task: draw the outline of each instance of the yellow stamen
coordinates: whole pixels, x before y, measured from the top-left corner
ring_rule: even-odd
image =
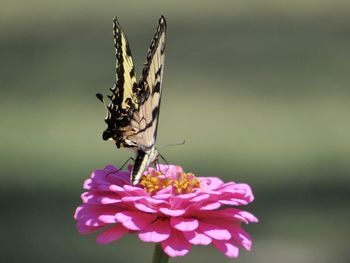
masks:
[[[178,176],[177,180],[174,181],[173,185],[176,189],[178,194],[190,193],[195,188],[199,187],[200,183],[200,181],[191,173],[182,173]]]
[[[151,174],[147,174],[142,177],[140,183],[147,192],[152,195],[161,190],[171,185],[173,186],[176,192],[175,194],[183,194],[192,192],[196,188],[200,187],[200,181],[191,173],[178,173],[177,178],[175,179],[166,178],[166,176],[160,172],[155,171]]]

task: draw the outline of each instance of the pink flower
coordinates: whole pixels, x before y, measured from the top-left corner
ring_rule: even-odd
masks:
[[[78,222],[77,227],[81,234],[86,234],[102,230],[97,237],[97,243],[106,244],[119,239],[127,233],[135,233],[144,242],[160,243],[165,253],[172,257],[186,255],[193,245],[207,245],[212,244],[220,251],[230,258],[234,258],[238,256],[240,246],[250,251],[252,243],[251,236],[241,228],[241,223],[254,223],[258,221],[256,217],[245,211],[228,206],[242,206],[252,202],[254,198],[250,187],[246,184],[230,182],[226,183],[215,177],[196,177],[190,173],[184,173],[180,166],[170,165],[159,165],[159,172],[152,168],[148,168],[137,187],[130,185],[130,171],[119,171],[113,166],[109,165],[102,170],[93,171],[91,178],[85,180],[84,187],[87,191],[82,194],[83,204],[76,209],[74,217]]]

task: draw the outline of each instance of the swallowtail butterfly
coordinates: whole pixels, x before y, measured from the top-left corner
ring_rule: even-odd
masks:
[[[124,32],[116,18],[113,21],[113,25],[114,43],[116,55],[116,81],[113,88],[110,89],[111,93],[108,97],[111,101],[107,106],[101,94],[96,94],[97,98],[103,102],[107,109],[107,115],[105,119],[107,127],[102,136],[104,140],[110,140],[114,142],[118,148],[125,147],[134,149],[136,152],[136,157],[132,173],[131,183],[135,185],[138,183],[144,171],[149,165],[157,160],[159,154],[155,146],[157,131],[161,98],[163,72],[164,68],[166,24],[165,18],[161,16],[158,22],[158,26],[147,55],[146,61],[143,66],[142,75],[139,81],[136,80],[133,61],[128,41]]]

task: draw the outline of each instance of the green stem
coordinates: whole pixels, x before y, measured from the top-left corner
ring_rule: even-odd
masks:
[[[169,256],[165,253],[164,252],[159,242],[155,246],[153,256],[152,263],[167,263],[169,260]]]

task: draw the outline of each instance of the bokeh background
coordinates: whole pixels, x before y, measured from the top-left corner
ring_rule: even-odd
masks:
[[[126,150],[116,150],[113,144],[102,141],[101,134],[104,129],[105,108],[95,97],[96,92],[107,93],[114,81],[114,55],[112,35],[112,18],[117,15],[128,36],[138,74],[144,60],[160,14],[165,14],[168,24],[166,63],[158,140],[158,146],[187,140],[185,145],[160,149],[169,162],[180,164],[187,170],[199,175],[211,175],[251,184],[257,200],[247,209],[259,217],[261,223],[244,227],[254,238],[253,252],[242,251],[236,262],[350,262],[350,186],[350,2],[345,0],[321,1],[314,0],[300,1],[255,0],[219,1],[98,1],[38,0],[24,1],[2,0],[0,4],[0,114],[1,118],[0,155],[1,174],[0,181],[0,262],[150,262],[153,245],[143,243],[134,236],[128,236],[108,246],[95,245],[95,235],[78,236],[72,216],[76,206],[80,204],[83,180],[89,176],[92,170],[110,164],[121,165],[131,154]],[[188,256],[171,260],[171,262],[232,262],[212,247],[195,247]]]

